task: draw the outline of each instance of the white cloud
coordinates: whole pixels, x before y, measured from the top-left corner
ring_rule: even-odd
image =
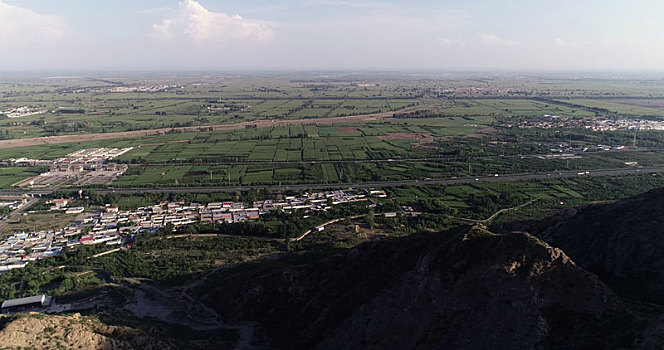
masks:
[[[262,42],[269,40],[274,34],[273,30],[266,24],[258,21],[244,19],[238,15],[232,16],[225,13],[210,11],[194,0],[187,0],[180,2],[177,9],[171,16],[152,26],[151,36],[164,40],[184,39],[198,43]]]
[[[64,38],[66,26],[63,20],[54,16],[40,14],[31,10],[8,4],[0,0],[0,46],[30,45],[46,43],[56,43]]]
[[[464,47],[462,46],[467,46],[468,44],[464,39],[460,38],[447,38],[443,37],[438,39],[439,44],[444,47],[453,46],[459,46]]]
[[[519,46],[520,44],[518,41],[510,40],[502,38],[492,34],[479,33],[479,43],[486,46]]]
[[[569,46],[569,43],[565,40],[561,38],[555,38],[554,43],[555,41],[555,46],[559,48],[564,48]]]
[[[153,32],[152,34],[156,37],[167,40],[171,40],[173,38],[172,29],[173,24],[173,20],[169,19],[164,19],[161,23],[155,24],[153,24]]]
[[[492,34],[479,33],[477,37],[468,39],[460,38],[449,38],[443,37],[438,39],[439,45],[445,47],[455,46],[456,47],[513,47],[522,45],[517,41],[505,39]]]

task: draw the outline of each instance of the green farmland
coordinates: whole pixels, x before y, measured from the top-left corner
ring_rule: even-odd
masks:
[[[43,167],[0,167],[0,189],[8,188],[17,183],[30,177],[36,176],[42,172],[47,171],[47,168]]]

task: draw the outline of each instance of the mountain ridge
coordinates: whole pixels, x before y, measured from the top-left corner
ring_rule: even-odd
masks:
[[[279,347],[302,348],[463,348],[487,346],[518,348],[549,347],[588,348],[602,344],[606,347],[631,346],[637,338],[637,320],[630,314],[617,296],[593,274],[577,266],[565,253],[526,233],[499,235],[478,227],[464,227],[440,233],[422,233],[407,237],[363,244],[347,252],[307,264],[286,265],[258,272],[229,270],[217,272],[217,282],[204,287],[199,297],[223,316],[233,321],[248,320],[258,322]]]

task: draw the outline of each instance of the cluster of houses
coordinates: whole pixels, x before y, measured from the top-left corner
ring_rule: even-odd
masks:
[[[4,115],[8,118],[16,118],[34,115],[41,114],[48,112],[47,110],[36,107],[26,106],[20,106],[22,107],[10,108],[3,111],[0,111],[0,115]]]
[[[37,232],[33,233],[23,233],[10,236],[0,242],[0,272],[5,272],[17,268],[25,267],[29,262],[48,257],[58,255],[65,246],[67,239],[61,234],[58,235],[54,232]]]
[[[263,212],[274,210],[282,210],[287,212],[300,209],[311,210],[324,210],[328,209],[333,205],[362,201],[366,201],[368,197],[364,194],[355,193],[349,191],[345,192],[341,190],[330,191],[311,193],[304,193],[303,197],[291,196],[286,196],[283,200],[277,201],[268,200],[262,201],[257,201],[253,202],[253,207]]]
[[[523,118],[515,124],[508,123],[506,127],[531,128],[551,129],[554,128],[581,128],[594,131],[641,130],[639,131],[654,130],[664,130],[664,121],[654,120],[645,120],[633,118],[615,118],[599,117],[572,118],[563,116],[545,114],[538,118]]]
[[[5,272],[17,268],[25,267],[28,262],[59,255],[65,247],[75,246],[81,244],[94,244],[121,245],[130,240],[130,235],[118,229],[118,221],[106,219],[106,213],[91,214],[81,220],[74,221],[64,228],[56,230],[14,234],[0,241],[0,272]]]
[[[168,92],[169,90],[180,89],[184,88],[184,85],[166,84],[156,84],[154,85],[147,85],[125,86],[119,86],[107,88],[98,88],[97,91],[118,93],[137,92],[141,93],[152,92]]]
[[[189,204],[169,202],[157,205],[119,213],[120,217],[126,215],[129,220],[137,223],[141,229],[155,230],[169,223],[176,226],[192,223],[197,221],[208,222],[238,223],[257,220],[261,216],[275,210],[287,212],[300,209],[307,210],[324,210],[329,209],[334,205],[367,200],[367,195],[339,190],[315,193],[305,193],[302,197],[292,196],[287,196],[282,200],[274,200],[254,201],[251,207],[245,207],[244,203],[231,201],[210,203],[203,205],[196,203]]]
[[[0,242],[0,272],[5,272],[15,268],[22,268],[29,262],[57,255],[66,247],[99,244],[128,246],[136,234],[143,232],[154,232],[170,224],[175,227],[198,222],[238,223],[257,220],[260,216],[275,210],[286,212],[299,209],[312,210],[326,210],[337,204],[366,201],[369,193],[378,197],[384,195],[383,191],[366,192],[366,194],[338,190],[314,193],[306,193],[301,197],[287,196],[282,200],[274,200],[255,201],[250,209],[240,202],[219,202],[206,204],[177,202],[164,202],[157,205],[128,210],[119,210],[117,206],[107,205],[101,212],[79,215],[77,219],[64,228],[57,230],[15,234]],[[55,199],[49,202],[52,210],[83,210],[79,207],[65,207],[71,203],[71,199]]]

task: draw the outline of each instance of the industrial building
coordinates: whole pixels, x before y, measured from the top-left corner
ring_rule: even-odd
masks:
[[[0,308],[2,313],[6,313],[29,310],[33,309],[40,308],[50,305],[51,301],[51,297],[47,297],[46,295],[36,295],[38,296],[33,296],[15,299],[5,300],[2,304]]]

